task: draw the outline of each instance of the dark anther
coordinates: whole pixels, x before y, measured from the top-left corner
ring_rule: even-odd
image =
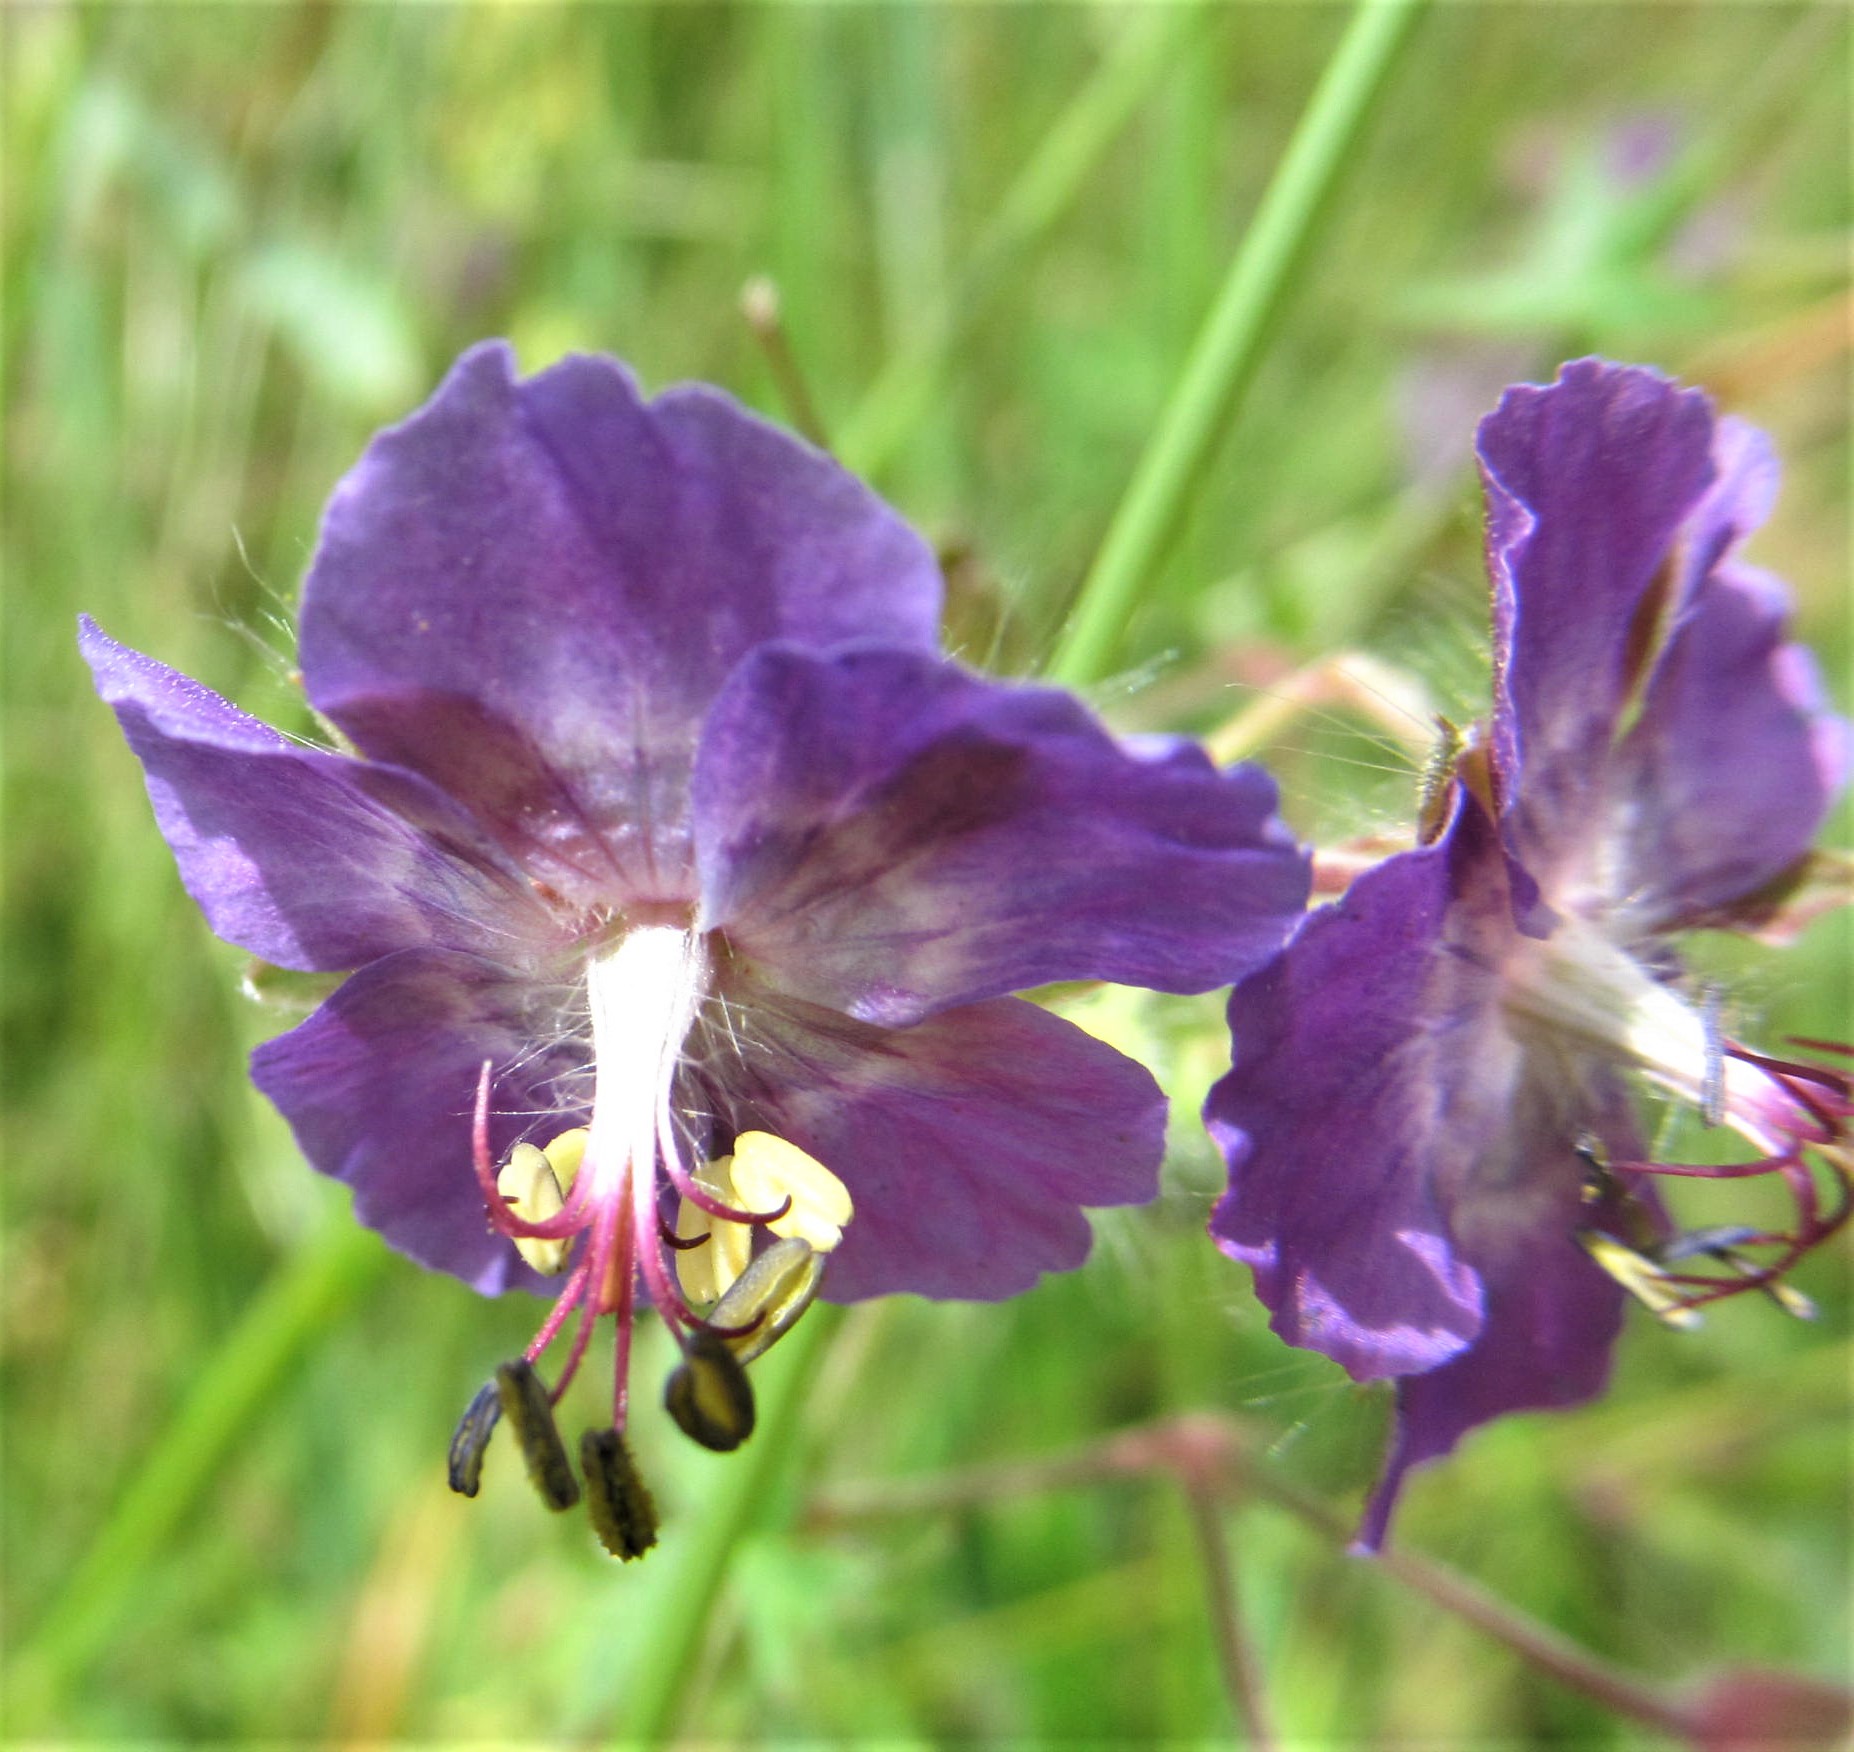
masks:
[[[586,1430],[580,1444],[581,1468],[586,1479],[589,1513],[595,1531],[608,1552],[626,1562],[640,1557],[656,1543],[658,1523],[654,1502],[639,1475],[625,1439],[616,1429]]]
[[[555,1421],[547,1389],[528,1361],[518,1359],[501,1365],[495,1372],[500,1404],[518,1439],[530,1478],[545,1504],[557,1512],[573,1507],[580,1499],[580,1490]]]
[[[755,1421],[753,1393],[742,1364],[722,1336],[699,1327],[690,1336],[682,1364],[668,1378],[663,1401],[671,1416],[688,1437],[713,1451],[726,1452],[736,1449],[751,1435]]]
[[[498,1381],[491,1380],[474,1396],[456,1428],[449,1449],[449,1486],[455,1492],[470,1498],[477,1495],[485,1452],[491,1436],[502,1414]]]

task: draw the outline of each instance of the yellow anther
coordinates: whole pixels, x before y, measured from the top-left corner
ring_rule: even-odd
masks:
[[[497,1189],[513,1216],[522,1221],[536,1224],[556,1216],[563,1207],[564,1193],[551,1155],[527,1143],[517,1143],[497,1177]],[[543,1275],[556,1275],[565,1269],[573,1239],[560,1240],[515,1238],[515,1245],[526,1262]],[[563,1140],[556,1139],[547,1149],[552,1152]],[[571,1171],[577,1173],[578,1159],[572,1160]],[[583,1131],[578,1153],[583,1154]]]
[[[683,1293],[693,1304],[705,1305],[719,1300],[744,1270],[751,1254],[752,1232],[749,1226],[715,1218],[690,1200],[681,1200],[676,1233],[681,1241],[707,1236],[706,1244],[676,1252],[678,1278]],[[733,1158],[723,1157],[697,1168],[693,1177],[697,1185],[718,1201],[738,1208],[738,1198],[730,1171]]]
[[[1775,1304],[1786,1313],[1797,1319],[1812,1321],[1818,1317],[1818,1309],[1813,1300],[1791,1286],[1778,1279],[1760,1286]]]
[[[1683,1302],[1679,1287],[1667,1282],[1665,1270],[1655,1261],[1601,1231],[1586,1229],[1577,1231],[1575,1236],[1596,1264],[1668,1326],[1689,1331],[1702,1323],[1701,1313]]]
[[[767,1226],[775,1236],[804,1240],[818,1253],[828,1253],[839,1244],[844,1226],[853,1218],[853,1203],[843,1183],[826,1167],[796,1145],[765,1131],[746,1131],[736,1138],[731,1174],[736,1196],[745,1210],[770,1211],[791,1200],[787,1213]]]
[[[542,1148],[562,1193],[570,1192],[582,1165],[590,1132],[584,1127],[574,1127],[560,1134]]]
[[[759,1356],[792,1326],[814,1298],[822,1275],[823,1260],[806,1241],[796,1238],[781,1238],[757,1255],[707,1317],[734,1356],[743,1364]]]

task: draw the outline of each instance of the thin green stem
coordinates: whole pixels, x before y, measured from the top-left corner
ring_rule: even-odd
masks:
[[[952,297],[936,316],[896,349],[842,427],[838,449],[846,465],[867,476],[882,472],[932,401],[934,390],[953,346],[1007,272],[1068,209],[1182,44],[1210,9],[1193,1],[1137,11],[1108,57],[1054,122],[975,240],[968,261],[957,276]]]
[[[1689,1713],[1678,1700],[1659,1687],[1613,1666],[1556,1631],[1502,1600],[1459,1572],[1420,1554],[1389,1548],[1371,1555],[1373,1568],[1502,1644],[1533,1667],[1617,1714],[1675,1737],[1685,1737],[1692,1727]],[[1352,1524],[1319,1498],[1284,1479],[1253,1459],[1244,1444],[1232,1443],[1227,1453],[1243,1488],[1296,1516],[1333,1544],[1349,1544]]]
[[[49,1710],[103,1644],[144,1578],[145,1572],[187,1512],[199,1501],[238,1437],[254,1420],[316,1333],[351,1304],[379,1274],[390,1256],[377,1238],[343,1213],[276,1271],[200,1372],[177,1414],[142,1462],[12,1666],[8,1690],[9,1731],[18,1731]]]
[[[1248,1634],[1240,1611],[1235,1570],[1222,1521],[1222,1507],[1213,1489],[1200,1480],[1182,1476],[1180,1481],[1204,1568],[1209,1620],[1225,1688],[1246,1744],[1255,1752],[1274,1752],[1279,1745],[1269,1705],[1266,1680],[1258,1652]]]
[[[771,1355],[777,1370],[755,1366],[759,1418],[754,1436],[722,1472],[720,1487],[704,1502],[702,1518],[688,1527],[657,1559],[678,1566],[661,1608],[640,1631],[642,1643],[615,1744],[648,1748],[664,1743],[675,1729],[733,1553],[763,1503],[776,1491],[778,1476],[801,1428],[801,1411],[829,1344],[843,1317],[842,1309],[820,1304],[812,1308]]]
[[[1228,274],[1085,580],[1049,667],[1051,678],[1067,686],[1088,686],[1104,674],[1136,597],[1164,556],[1217,441],[1236,413],[1327,209],[1340,172],[1356,146],[1372,104],[1405,41],[1424,0],[1360,0],[1231,263]]]
[[[1129,1429],[1052,1456],[969,1467],[938,1475],[839,1489],[810,1509],[809,1524],[825,1532],[866,1520],[950,1510],[1134,1477],[1172,1476],[1183,1488],[1200,1529],[1216,1536],[1202,1540],[1222,1663],[1234,1706],[1252,1737],[1269,1733],[1258,1673],[1234,1626],[1233,1576],[1219,1565],[1221,1527],[1205,1506],[1220,1496],[1246,1496],[1265,1501],[1307,1523],[1328,1543],[1343,1549],[1353,1541],[1352,1521],[1257,1458],[1240,1424],[1211,1414],[1187,1414]],[[1693,1724],[1687,1707],[1665,1689],[1610,1664],[1439,1562],[1391,1549],[1371,1558],[1371,1568],[1497,1640],[1538,1670],[1617,1714],[1678,1738],[1687,1736]]]

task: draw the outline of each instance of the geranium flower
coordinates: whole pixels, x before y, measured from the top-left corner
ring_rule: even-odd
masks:
[[[353,1187],[357,1215],[410,1257],[489,1293],[566,1282],[534,1345],[466,1415],[452,1472],[469,1491],[498,1407],[513,1421],[550,1502],[576,1496],[550,1417],[601,1313],[618,1327],[612,1430],[625,1428],[628,1343],[639,1290],[688,1353],[670,1404],[697,1437],[728,1447],[752,1425],[741,1363],[798,1315],[823,1274],[829,1296],[1005,1297],[1085,1256],[1088,1207],[1140,1202],[1154,1193],[1165,1104],[1148,1072],[1046,1010],[1006,993],[1083,977],[1195,992],[1226,982],[1272,951],[1305,898],[1307,874],[1259,770],[1220,772],[1189,746],[1125,749],[1063,693],[983,679],[938,654],[939,569],[923,541],[842,468],[702,386],[644,401],[617,363],[580,357],[518,382],[508,350],[491,344],[466,354],[425,409],[376,439],[330,501],[301,605],[300,668],[310,702],[355,752],[302,746],[86,623],[82,645],[145,770],[158,822],[213,929],[273,964],[351,975],[303,1025],[256,1050],[252,1071],[316,1167]],[[638,1504],[621,1441],[596,1431],[583,1451],[601,1531]],[[575,1310],[583,1319],[551,1389],[538,1395],[531,1366]]]
[[[1358,1380],[1397,1380],[1397,1434],[1361,1536],[1378,1544],[1408,1467],[1447,1454],[1468,1429],[1506,1412],[1584,1402],[1603,1388],[1627,1286],[1676,1323],[1718,1296],[1757,1286],[1802,1310],[1780,1274],[1849,1215],[1849,1080],[1838,1069],[1763,1056],[1725,1035],[1717,1002],[1685,981],[1671,941],[1685,929],[1750,927],[1766,920],[1799,870],[1847,768],[1846,725],[1826,712],[1809,657],[1785,637],[1785,592],[1736,556],[1774,497],[1776,469],[1763,437],[1653,373],[1589,360],[1566,366],[1554,385],[1513,387],[1478,430],[1493,594],[1494,711],[1441,768],[1417,844],[1358,875],[1339,902],[1308,914],[1282,953],[1240,983],[1232,997],[1233,1069],[1211,1091],[1205,1117],[1231,1168],[1210,1228],[1222,1250],[1248,1265],[1280,1336],[1333,1357]],[[1653,1190],[1667,1176],[1780,1178],[1795,1201],[1793,1226],[1674,1233]],[[1646,1083],[1742,1137],[1748,1159],[1711,1168],[1649,1160],[1630,1085]]]

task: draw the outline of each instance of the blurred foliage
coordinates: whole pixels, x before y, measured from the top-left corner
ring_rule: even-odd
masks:
[[[33,1633],[104,1516],[273,1272],[346,1214],[243,1079],[243,1051],[290,1020],[240,998],[240,956],[211,940],[179,888],[128,755],[74,655],[75,610],[295,729],[289,609],[323,499],[376,425],[405,413],[469,341],[505,332],[533,370],[571,347],[623,353],[651,384],[701,376],[779,411],[736,297],[754,272],[776,281],[796,353],[834,430],[898,351],[928,362],[879,484],[954,556],[954,637],[968,656],[1022,673],[1040,662],[1340,23],[1332,8],[1208,6],[1070,138],[1076,95],[1155,15],[1129,6],[381,6],[304,0],[264,7],[31,4],[4,12],[7,845],[4,1599],[9,1647]],[[1128,727],[1212,728],[1300,664],[1354,643],[1422,677],[1459,713],[1486,685],[1470,428],[1503,384],[1585,349],[1659,364],[1774,431],[1788,484],[1756,557],[1788,578],[1844,706],[1848,641],[1848,15],[1841,7],[1534,4],[1436,9],[1401,64],[1244,409],[1098,700]],[[1099,1020],[1148,1052],[1177,1097],[1176,1149],[1159,1206],[1107,1216],[1090,1266],[1001,1308],[891,1303],[845,1321],[803,1410],[801,1439],[736,1554],[680,1712],[695,1739],[1152,1743],[1229,1737],[1189,1522],[1162,1488],[1085,1490],[826,1538],[795,1514],[815,1488],[1063,1447],[1158,1412],[1223,1407],[1257,1420],[1298,1479],[1349,1503],[1373,1470],[1385,1403],[1270,1337],[1244,1277],[1201,1238],[1217,1175],[1191,1115],[1223,1052],[1217,1004],[1126,997]],[[148,1555],[125,1612],[55,1700],[58,1738],[528,1742],[624,1735],[637,1650],[726,1466],[642,1419],[638,1443],[666,1510],[665,1552],[618,1572],[576,1522],[546,1519],[499,1455],[475,1504],[444,1493],[441,1455],[456,1413],[531,1319],[382,1256],[334,1291],[309,1341],[258,1372],[207,1494]],[[1400,1533],[1623,1666],[1664,1678],[1749,1660],[1845,1675],[1849,1642],[1848,1288],[1845,1251],[1803,1272],[1824,1318],[1806,1329],[1747,1299],[1685,1337],[1634,1321],[1611,1397],[1581,1414],[1506,1421],[1413,1487]],[[1247,1605],[1290,1744],[1641,1744],[1623,1727],[1256,1504],[1232,1522]],[[1341,835],[1408,816],[1412,774],[1368,723],[1300,720],[1267,753],[1302,832]],[[1739,996],[1775,1033],[1848,1033],[1848,926],[1829,918],[1790,952],[1738,958]],[[1043,178],[1001,227],[999,207],[1029,165]],[[651,1333],[640,1380],[668,1367]]]

